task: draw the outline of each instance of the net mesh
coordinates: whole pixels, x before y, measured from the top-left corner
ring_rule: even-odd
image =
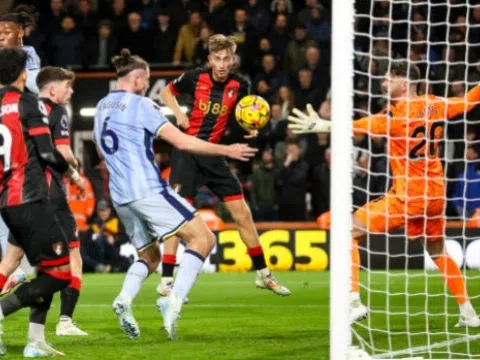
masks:
[[[382,84],[396,59],[403,59],[418,66],[421,75],[417,85],[419,95],[430,94],[443,98],[456,97],[465,101],[467,92],[480,83],[480,2],[456,0],[362,1],[357,0],[354,30],[354,104],[355,120],[373,114],[393,105],[383,93]],[[422,240],[408,241],[408,231],[402,228],[392,231],[369,231],[364,241],[360,243],[361,265],[360,289],[362,302],[370,309],[368,318],[352,325],[354,343],[376,358],[398,358],[415,357],[451,359],[480,358],[480,328],[455,328],[459,318],[459,307],[437,268],[426,252]],[[406,142],[410,152],[418,144],[418,153],[426,156],[425,179],[433,163],[428,153],[440,155],[443,171],[445,209],[441,212],[445,222],[443,231],[447,251],[461,269],[473,307],[480,311],[480,148],[480,106],[444,121],[443,135],[437,140],[429,136],[428,129],[422,133],[410,134]],[[356,210],[371,201],[377,200],[390,189],[394,180],[389,145],[386,136],[354,135],[354,155],[353,203]],[[410,207],[405,205],[398,215],[410,221]],[[429,231],[426,221],[421,236]],[[431,218],[425,205],[425,219]],[[427,182],[425,197],[429,191]]]

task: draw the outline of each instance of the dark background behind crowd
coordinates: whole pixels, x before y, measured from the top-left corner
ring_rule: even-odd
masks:
[[[207,38],[216,32],[236,36],[238,44],[235,69],[251,83],[251,92],[262,96],[270,102],[272,119],[254,143],[260,149],[258,158],[247,164],[232,163],[232,167],[238,174],[257,221],[312,221],[329,211],[330,157],[330,139],[328,134],[297,136],[287,129],[287,117],[293,108],[303,109],[310,102],[323,118],[330,119],[331,0],[57,0],[3,0],[3,12],[21,3],[33,5],[40,14],[37,28],[28,28],[24,43],[35,47],[45,65],[50,64],[72,68],[78,71],[110,69],[109,59],[122,48],[126,48],[148,60],[153,66],[203,66],[208,58]],[[416,63],[420,68],[423,80],[418,84],[419,92],[445,96],[461,96],[480,81],[480,4],[476,1],[442,0],[395,2],[384,0],[356,0],[354,76],[355,92],[355,119],[379,111],[387,104],[381,90],[382,77],[388,69],[389,59],[404,58]],[[478,159],[480,152],[480,106],[467,115],[468,121],[450,121],[447,127],[446,140],[442,145],[445,167],[448,178],[448,217],[473,218],[480,207],[480,174]],[[354,139],[355,159],[353,203],[357,207],[385,192],[390,183],[388,159],[385,155],[385,139],[357,135]],[[80,215],[88,219],[88,232],[106,226],[97,214],[108,205],[108,174],[103,163],[99,162],[94,168],[86,172],[92,184],[92,195],[96,200],[98,211]],[[199,207],[216,207],[217,214],[225,221],[229,220],[219,201],[207,189],[202,189],[196,200]],[[158,162],[164,175],[168,176],[169,148],[160,143],[156,146]],[[227,142],[234,138],[235,125],[224,136]],[[101,250],[104,257],[109,258],[109,247]],[[106,236],[105,243],[111,245],[113,238]],[[92,261],[93,270],[99,266]]]

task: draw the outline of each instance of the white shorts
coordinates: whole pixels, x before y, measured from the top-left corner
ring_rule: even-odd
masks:
[[[175,234],[181,226],[192,219],[196,212],[195,208],[190,205],[186,200],[181,197],[169,187],[158,194],[122,205],[114,205],[115,209],[126,230],[131,242],[137,250],[141,250],[147,247],[155,241],[164,239]]]

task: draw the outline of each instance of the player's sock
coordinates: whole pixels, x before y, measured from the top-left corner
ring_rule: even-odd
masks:
[[[72,318],[75,307],[78,301],[81,289],[82,281],[80,278],[73,276],[72,280],[68,286],[62,290],[61,295],[61,309],[60,316],[61,314],[61,319],[67,317]]]
[[[4,274],[0,273],[0,293],[3,289],[3,288],[5,285],[8,279]]]
[[[137,295],[143,283],[149,274],[149,270],[148,266],[146,262],[142,260],[138,260],[129,267],[128,271],[123,284],[122,289],[120,295],[124,294],[132,301]]]
[[[7,316],[19,310],[24,307],[35,305],[38,305],[38,299],[46,299],[51,296],[56,292],[64,288],[71,280],[70,272],[56,272],[51,275],[40,273],[36,278],[27,283],[22,284],[13,294],[7,297],[0,302],[0,305],[4,316]]]
[[[174,268],[176,264],[176,255],[168,254],[163,254],[162,259],[162,278],[167,277],[173,277],[173,274]]]
[[[442,274],[452,295],[455,297],[458,304],[464,304],[469,300],[466,289],[462,274],[459,268],[454,261],[448,254],[445,254],[433,259],[439,270]]]
[[[257,270],[261,270],[265,268],[267,268],[264,255],[263,250],[261,246],[255,246],[257,247],[248,248],[248,253],[252,260],[255,268]]]
[[[176,276],[173,287],[173,293],[178,296],[182,299],[185,299],[193,286],[197,277],[197,276],[201,269],[205,260],[203,256],[196,252],[190,249],[186,249],[184,253]]]
[[[52,294],[42,299],[42,301],[36,304],[31,306],[30,319],[28,334],[28,343],[41,342],[45,342],[45,334],[44,332],[47,315],[49,309],[53,298],[53,294]]]
[[[40,342],[46,342],[45,337],[44,328],[45,330],[45,325],[43,324],[39,324],[30,322],[29,324],[28,335],[28,341],[29,343]]]
[[[354,293],[359,293],[360,289],[360,279],[359,281],[360,273],[360,255],[358,245],[358,239],[353,239],[352,244],[351,256],[352,260],[351,275],[351,292]]]

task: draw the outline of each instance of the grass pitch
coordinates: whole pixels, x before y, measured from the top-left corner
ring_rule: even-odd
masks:
[[[59,310],[59,299],[57,295],[47,323],[47,341],[66,354],[68,359],[180,359],[184,360],[199,359],[257,360],[274,359],[328,359],[329,335],[328,327],[329,315],[329,272],[290,272],[277,274],[278,279],[292,290],[291,297],[280,297],[268,291],[256,289],[254,285],[254,273],[238,274],[229,273],[201,274],[190,296],[191,303],[184,306],[178,329],[179,339],[173,342],[166,339],[166,334],[161,328],[162,320],[154,305],[157,297],[155,290],[159,277],[155,274],[148,279],[134,303],[134,312],[141,329],[141,337],[137,340],[129,340],[119,328],[117,320],[110,306],[120,289],[124,275],[88,275],[84,278],[82,294],[74,318],[79,327],[89,333],[89,337],[56,337],[54,332]],[[371,293],[370,304],[373,311],[369,320],[355,326],[356,331],[373,342],[376,348],[398,350],[427,344],[427,336],[421,333],[425,330],[427,321],[430,333],[439,333],[431,336],[431,342],[445,341],[446,322],[450,330],[464,336],[468,331],[453,329],[457,319],[457,307],[453,299],[443,300],[443,281],[438,277],[430,278],[426,288],[423,273],[414,273],[407,283],[402,273],[393,273],[394,276],[371,274],[372,288],[377,292]],[[4,321],[4,340],[7,346],[7,358],[21,358],[26,339],[28,311],[23,310]],[[480,339],[467,345],[463,343],[449,347],[451,352],[470,353],[472,358],[480,355]],[[428,298],[428,318],[425,313],[426,295],[409,296],[407,312],[405,291],[423,293],[426,289],[433,295]],[[420,355],[436,358],[450,358],[443,347],[438,353],[424,353]],[[480,292],[479,278],[469,284],[471,294]],[[382,293],[388,287],[392,293],[399,293],[388,298]],[[387,302],[392,312],[388,317],[384,311]],[[409,337],[404,333],[408,330],[420,334]],[[480,311],[480,301],[474,299],[474,305]],[[390,337],[385,334],[386,329],[396,334]],[[479,330],[469,332],[470,335],[480,334]],[[446,309],[453,316],[445,318]],[[362,274],[365,284],[367,274]],[[370,332],[365,326],[370,325]]]

